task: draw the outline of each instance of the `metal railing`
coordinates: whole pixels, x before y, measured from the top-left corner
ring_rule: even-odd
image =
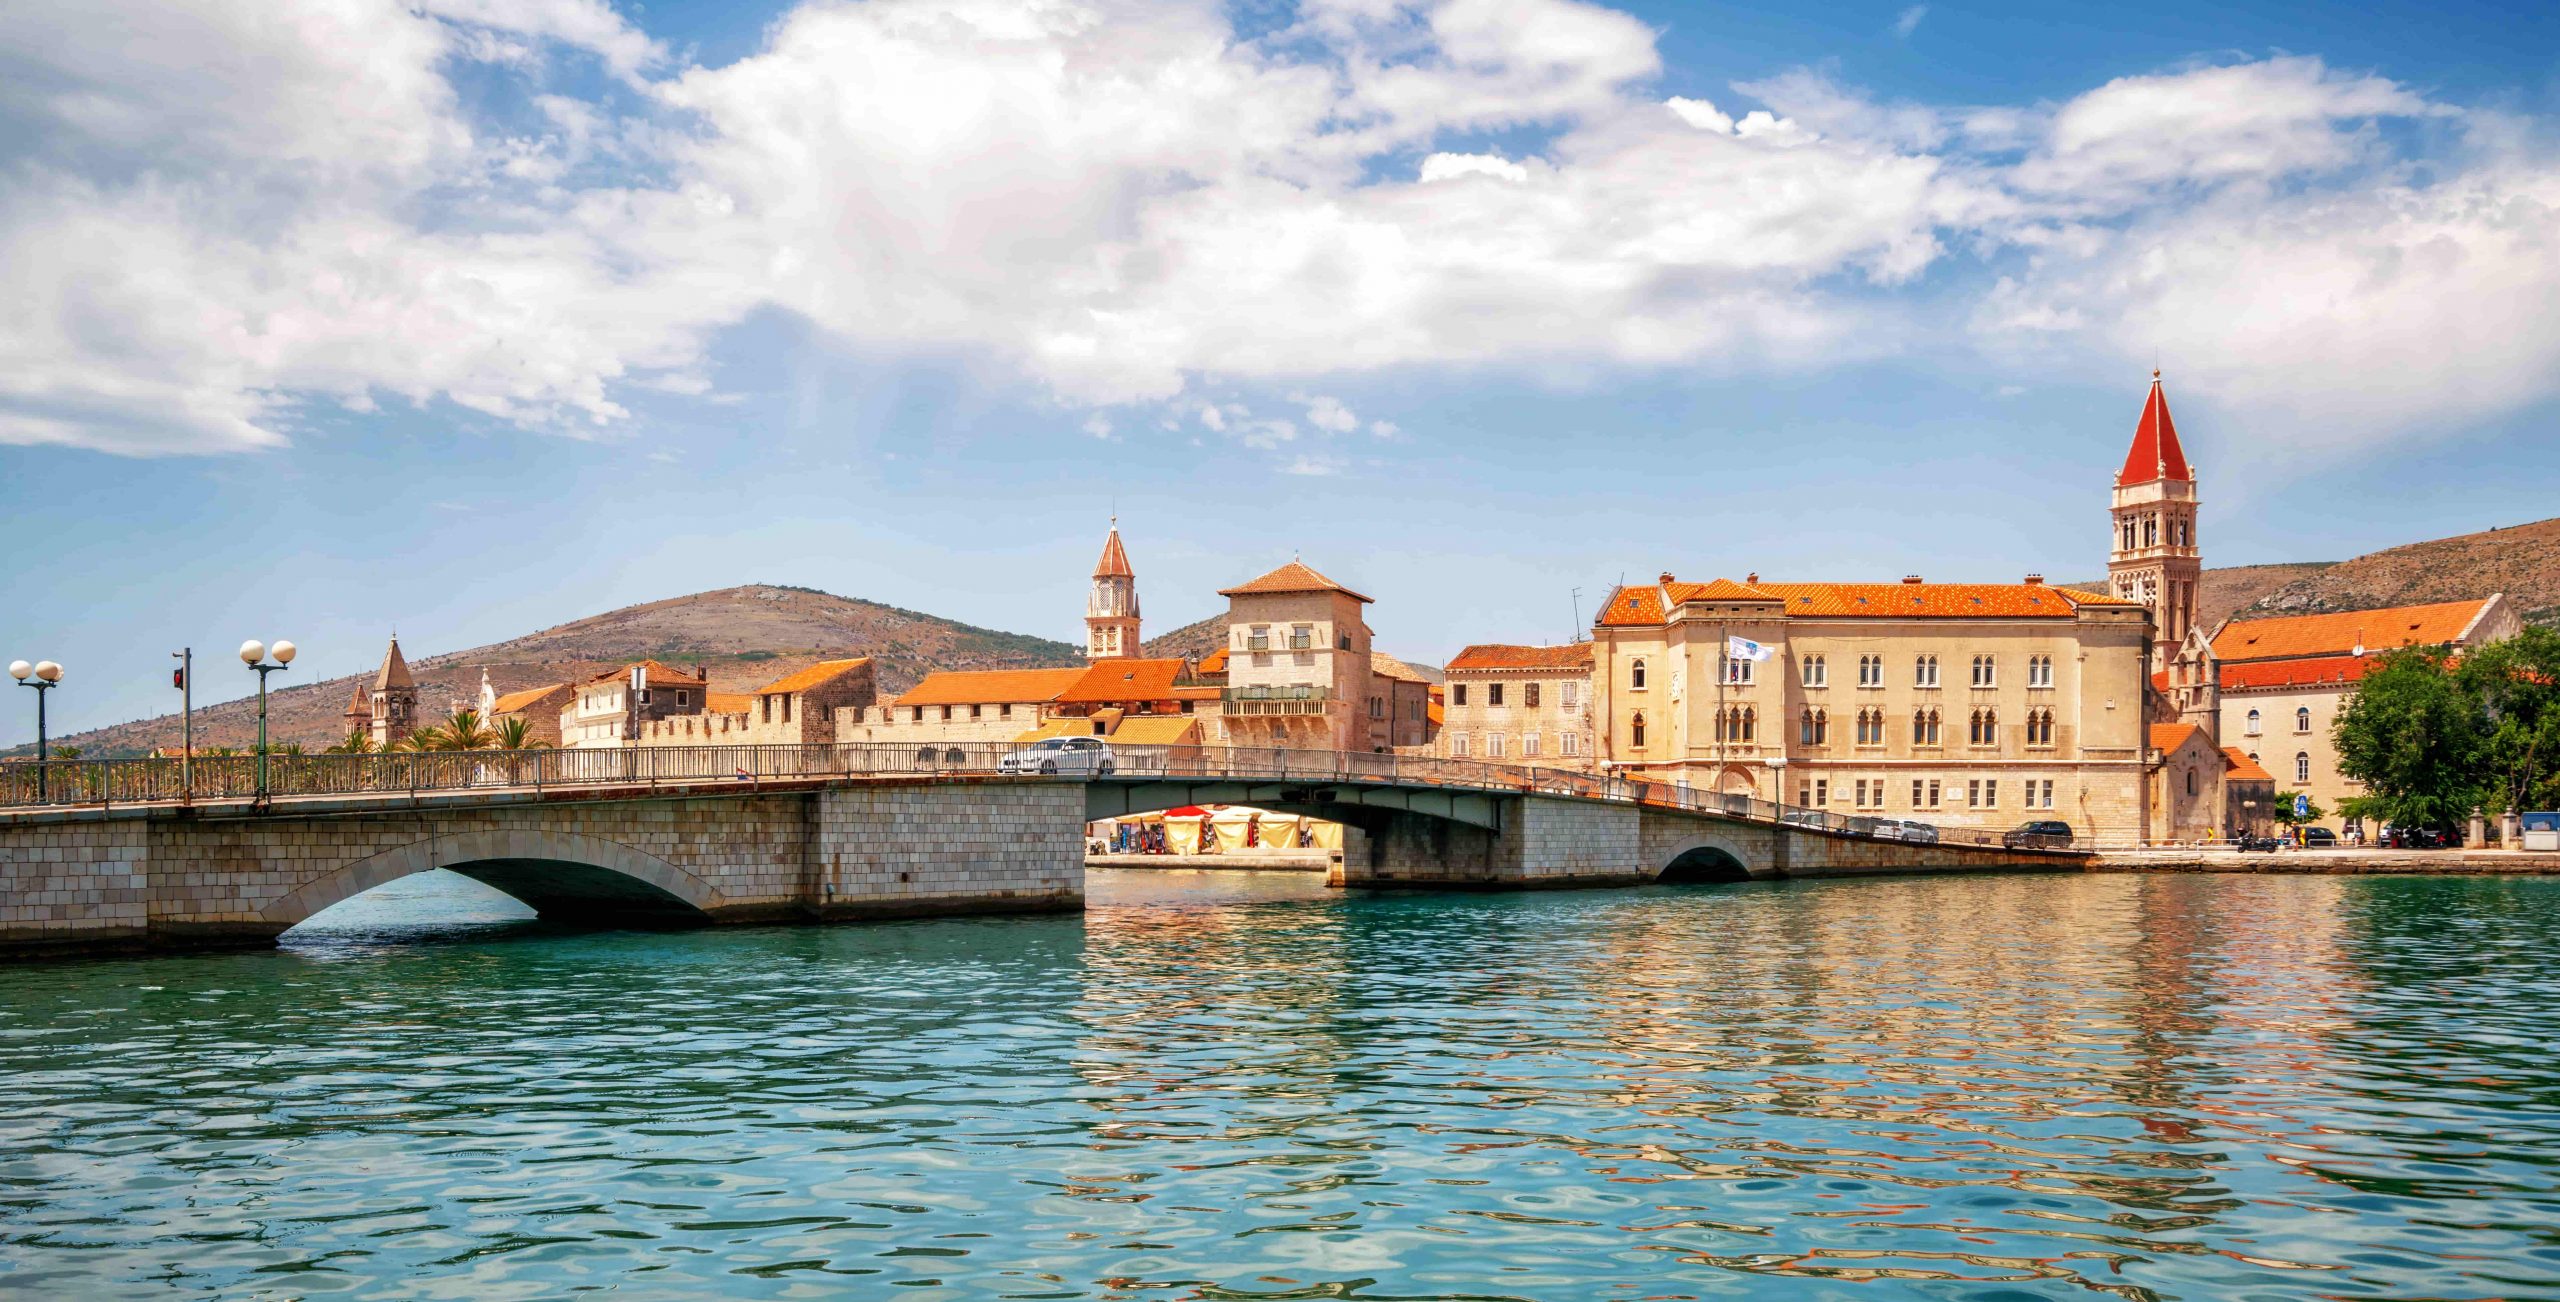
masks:
[[[0,762],[0,809],[256,803],[339,796],[408,796],[479,791],[562,792],[900,776],[984,779],[1065,778],[1240,780],[1320,786],[1345,783],[1434,787],[1632,803],[1879,840],[2035,849],[2070,849],[2072,842],[2007,845],[2011,835],[1997,830],[1949,828],[1779,804],[1742,794],[1705,791],[1636,775],[1408,754],[1229,746],[1122,746],[1093,751],[1040,752],[996,742],[621,747],[407,753],[270,755],[265,791],[259,790],[255,755],[197,756],[190,765],[173,758]]]

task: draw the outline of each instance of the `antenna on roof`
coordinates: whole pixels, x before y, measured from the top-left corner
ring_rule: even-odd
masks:
[[[1571,595],[1573,606],[1573,623],[1569,630],[1569,641],[1579,641],[1582,635],[1579,614],[1579,597],[1582,590],[1577,586],[1571,589]]]

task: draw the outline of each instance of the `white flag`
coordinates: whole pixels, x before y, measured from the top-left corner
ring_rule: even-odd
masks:
[[[1770,648],[1751,640],[1739,637],[1728,637],[1728,655],[1729,659],[1757,662],[1768,660],[1773,654]]]

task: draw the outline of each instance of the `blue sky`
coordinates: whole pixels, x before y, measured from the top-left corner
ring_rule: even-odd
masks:
[[[366,668],[394,624],[418,654],[472,646],[634,602],[753,580],[802,584],[1019,631],[1075,637],[1085,572],[1116,504],[1155,631],[1212,612],[1215,589],[1297,554],[1373,595],[1382,645],[1430,661],[1470,641],[1560,639],[1619,576],[2088,577],[2103,569],[2105,491],[2156,360],[2204,482],[2208,564],[2317,559],[2550,515],[2560,409],[2560,19],[2545,7],[2384,7],[2317,17],[2269,6],[1604,7],[1561,0],[1187,4],[1081,0],[609,6],[598,0],[292,0],[259,11],[122,1],[10,6],[0,34],[0,490],[22,557],[0,584],[0,658],[61,659],[60,731],[167,709],[166,651],[193,643],[210,696],[248,688],[226,653],[243,638],[293,637],[311,677]],[[31,739],[32,709],[0,711],[0,745]]]

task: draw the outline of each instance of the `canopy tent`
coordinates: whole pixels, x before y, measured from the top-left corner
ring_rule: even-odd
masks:
[[[1094,833],[1108,845],[1118,825],[1163,826],[1168,854],[1247,854],[1270,850],[1303,849],[1340,850],[1344,832],[1340,823],[1246,806],[1220,806],[1205,807],[1187,806],[1164,811],[1130,815],[1093,824]]]

